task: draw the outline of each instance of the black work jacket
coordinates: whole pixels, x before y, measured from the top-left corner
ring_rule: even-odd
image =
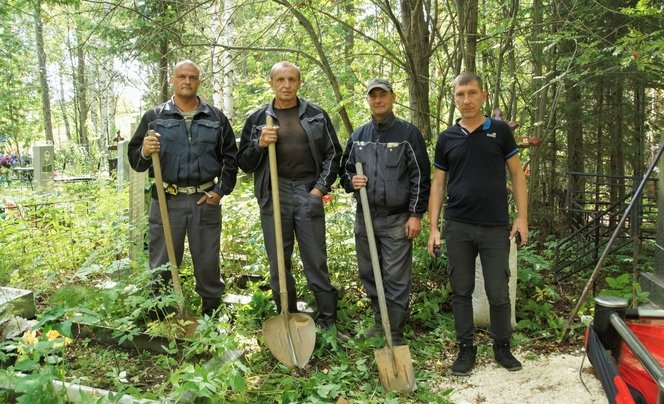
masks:
[[[349,139],[344,151],[341,170],[339,174],[341,184],[347,192],[355,192],[355,197],[359,202],[359,193],[353,188],[352,178],[356,173],[355,162],[363,162],[363,170],[368,179],[366,187],[369,204],[373,215],[389,215],[409,212],[411,216],[421,217],[427,211],[430,182],[430,163],[422,134],[415,126],[392,115],[381,123],[372,121],[355,130]],[[358,209],[361,210],[361,206],[358,202]]]
[[[146,112],[143,116],[128,146],[128,157],[131,167],[139,173],[150,169],[150,176],[153,177],[152,160],[143,158],[142,153],[142,142],[147,133],[151,129],[160,134],[160,150],[159,154],[162,168],[163,181],[169,184],[176,184],[180,186],[198,186],[213,181],[217,181],[211,190],[222,196],[230,194],[235,185],[238,169],[236,158],[237,146],[233,130],[226,116],[218,109],[200,100],[191,124],[191,131],[187,131],[185,120],[171,98],[169,101]]]
[[[327,113],[321,107],[298,97],[298,112],[301,124],[307,138],[309,147],[316,169],[316,180],[314,186],[325,194],[331,190],[332,185],[336,180],[342,152],[340,143],[335,130]],[[268,149],[260,147],[258,143],[261,131],[265,124],[268,115],[273,117],[277,126],[278,124],[272,101],[251,112],[244,123],[238,154],[238,163],[243,172],[254,174],[254,193],[260,206],[264,208],[271,198],[270,174],[268,156]]]

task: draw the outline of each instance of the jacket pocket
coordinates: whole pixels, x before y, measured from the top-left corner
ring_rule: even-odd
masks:
[[[322,114],[319,114],[312,117],[305,117],[302,122],[303,127],[310,139],[317,143],[322,142],[325,131],[325,120]]]
[[[388,168],[392,169],[407,164],[403,160],[405,152],[405,147],[406,147],[404,143],[398,143],[384,143],[384,149],[383,149],[385,165]]]
[[[220,122],[207,120],[198,120],[192,122],[192,142],[199,142],[216,144],[219,138],[219,134]]]

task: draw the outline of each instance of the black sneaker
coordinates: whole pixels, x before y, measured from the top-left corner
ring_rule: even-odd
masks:
[[[471,370],[474,368],[476,360],[477,348],[476,346],[467,344],[461,344],[459,347],[459,351],[458,356],[452,366],[452,375],[459,376],[464,376],[470,374]]]
[[[510,348],[509,343],[494,343],[493,345],[494,357],[497,362],[506,369],[510,371],[517,371],[522,369],[522,364],[515,358],[511,352]]]

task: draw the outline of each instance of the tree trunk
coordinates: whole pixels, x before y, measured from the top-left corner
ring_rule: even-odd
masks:
[[[429,98],[429,59],[431,55],[431,45],[429,39],[428,25],[424,13],[424,8],[420,0],[401,0],[401,24],[404,37],[404,48],[406,53],[407,71],[410,79],[409,92],[412,124],[419,128],[427,142],[431,140],[431,132]]]
[[[566,84],[565,100],[566,108],[565,112],[566,116],[565,120],[566,122],[565,130],[567,137],[567,171],[584,173],[584,151],[583,128],[582,116],[583,116],[581,88],[576,83],[570,80]],[[583,177],[577,176],[570,176],[567,186],[568,192],[570,193],[572,206],[569,208],[582,208],[584,205],[584,184]],[[582,218],[575,215],[573,219],[573,225],[580,225]]]
[[[159,77],[160,89],[160,102],[166,102],[170,97],[169,81],[168,68],[168,58],[169,44],[168,39],[164,37],[160,39]]]
[[[60,92],[60,99],[61,99],[60,103],[63,123],[65,130],[66,138],[71,141],[71,131],[70,127],[69,120],[66,108],[64,86],[64,80],[63,76],[62,71],[60,71],[59,78],[60,88],[59,86]]]
[[[502,91],[502,73],[505,62],[505,54],[513,49],[513,36],[516,25],[518,8],[519,4],[518,0],[510,0],[508,5],[502,4],[501,6],[504,18],[510,20],[509,28],[501,39],[501,45],[499,49],[498,58],[495,64],[496,65],[495,80],[492,91],[491,112],[496,108],[500,108],[500,98]],[[506,119],[510,117],[511,102],[501,108],[505,114]]]
[[[625,163],[623,133],[624,118],[623,95],[624,89],[621,77],[608,77],[609,89],[609,97],[610,105],[608,115],[612,117],[611,125],[609,125],[610,143],[609,174],[614,177],[610,191],[610,202],[614,204],[625,197],[625,181],[621,178],[625,173]],[[618,221],[613,219],[610,224],[613,228]]]
[[[320,59],[320,64],[332,88],[336,101],[340,107],[338,112],[341,117],[344,127],[348,134],[353,133],[353,127],[343,102],[343,98],[341,93],[339,84],[325,52],[321,39],[309,19],[296,8],[297,6],[292,4],[286,0],[272,0],[285,7],[291,12],[306,31]]]
[[[226,49],[223,53],[223,110],[227,117],[232,120],[235,116],[233,95],[234,77],[234,61],[230,50]],[[233,14],[233,0],[225,0],[223,11],[223,24],[224,28],[223,32],[224,44],[231,46],[234,44],[234,25],[231,18]]]
[[[79,122],[78,143],[82,146],[84,150],[89,151],[87,128],[88,108],[89,110],[87,92],[86,67],[84,47],[85,45],[82,36],[81,27],[77,26],[76,31],[77,44],[76,48],[77,64],[76,86],[77,102],[77,106],[79,113]]]
[[[546,110],[546,98],[548,87],[544,77],[543,68],[544,58],[542,44],[542,34],[543,12],[542,0],[533,0],[532,11],[533,22],[531,40],[530,46],[532,50],[531,61],[533,67],[532,84],[535,93],[532,99],[534,107],[531,121],[534,129],[533,136],[542,139],[544,134]]]
[[[212,11],[210,26],[213,43],[211,62],[211,77],[213,92],[212,97],[213,105],[219,108],[223,108],[224,91],[223,86],[224,69],[223,64],[223,56],[224,50],[222,46],[218,46],[220,41],[223,41],[223,12],[225,4],[225,0],[217,0],[213,2],[213,13]]]
[[[353,53],[354,48],[355,44],[355,31],[352,29],[345,29],[344,38],[344,57],[346,66],[352,66],[354,58]],[[354,23],[355,17],[357,12],[353,2],[348,2],[343,5],[343,9],[346,16],[350,18]],[[350,94],[354,89],[353,84],[349,79],[345,84],[346,89]]]
[[[461,3],[461,7],[465,7],[465,43],[466,41],[464,64],[465,71],[472,72],[476,72],[476,58],[478,30],[478,0],[458,0],[457,4]]]
[[[36,47],[38,62],[41,91],[43,121],[46,141],[52,144],[54,142],[51,112],[49,87],[47,78],[46,59],[43,34],[43,29],[41,15],[41,0],[35,0],[33,13],[35,25]]]

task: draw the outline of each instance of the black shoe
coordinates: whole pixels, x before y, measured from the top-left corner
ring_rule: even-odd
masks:
[[[474,367],[476,362],[477,347],[472,345],[466,344],[461,344],[459,347],[459,351],[458,356],[452,366],[452,375],[459,376],[464,376],[469,374]]]
[[[392,333],[392,345],[395,346],[399,346],[404,345],[403,340],[403,334],[401,333]]]
[[[213,317],[221,304],[221,298],[212,298],[202,297],[201,314],[204,316]]]
[[[494,343],[493,345],[494,357],[497,362],[506,369],[510,371],[517,371],[522,369],[522,364],[515,358],[511,352],[509,343]]]
[[[382,336],[383,334],[383,328],[381,324],[380,323],[376,323],[375,325],[368,329],[364,331],[361,335],[363,338],[372,338],[376,336]]]

